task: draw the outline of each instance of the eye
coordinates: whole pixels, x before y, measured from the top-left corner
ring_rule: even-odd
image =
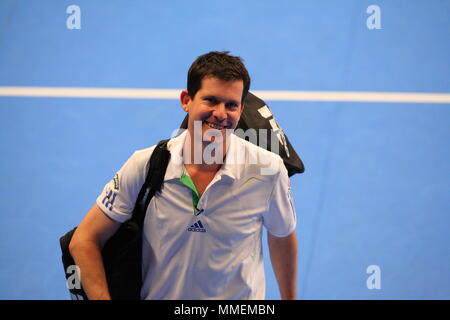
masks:
[[[227,102],[226,107],[230,109],[234,109],[238,108],[238,104],[234,103],[228,103]]]
[[[216,104],[218,103],[217,99],[216,99],[213,97],[206,97],[203,99],[211,104]]]

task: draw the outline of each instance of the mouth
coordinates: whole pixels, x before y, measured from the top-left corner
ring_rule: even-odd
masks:
[[[209,122],[205,120],[204,123],[211,128],[218,130],[221,130],[230,128],[230,126],[225,126],[217,124],[210,122]]]

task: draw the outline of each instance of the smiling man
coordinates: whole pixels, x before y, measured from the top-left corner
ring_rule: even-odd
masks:
[[[171,156],[164,179],[163,191],[153,197],[147,209],[143,230],[142,274],[143,280],[141,299],[265,299],[265,283],[261,241],[263,225],[268,231],[268,237],[270,256],[282,299],[296,299],[297,244],[295,232],[296,216],[290,195],[288,174],[281,158],[277,155],[237,137],[233,132],[245,107],[243,103],[250,87],[250,77],[241,59],[226,52],[211,52],[196,58],[189,71],[187,89],[182,91],[180,97],[181,106],[188,114],[188,129],[168,142],[168,146]],[[146,176],[146,166],[155,146],[134,153],[106,186],[94,205],[77,229],[70,244],[71,253],[80,269],[83,287],[90,299],[110,299],[101,257],[101,248],[122,223],[130,219],[137,196]],[[274,170],[265,173],[267,159]],[[105,196],[112,200],[105,203]]]

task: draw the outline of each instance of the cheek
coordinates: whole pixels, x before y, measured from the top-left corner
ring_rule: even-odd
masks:
[[[189,111],[189,116],[192,120],[200,121],[207,120],[210,116],[211,118],[212,113],[211,111],[202,109],[191,109],[190,113]]]
[[[208,108],[204,108],[200,110],[199,109],[197,115],[198,119],[205,120],[206,120],[212,116],[213,112]]]
[[[238,112],[234,113],[233,113],[232,117],[233,121],[237,123],[237,121],[238,123],[242,114],[239,110]]]

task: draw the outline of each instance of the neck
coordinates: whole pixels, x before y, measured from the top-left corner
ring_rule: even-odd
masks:
[[[203,141],[203,138],[194,136],[189,130],[183,147],[183,161],[185,165],[198,170],[204,171],[217,172],[225,161],[226,154],[230,143],[230,139],[227,135],[223,135],[222,141],[215,142],[213,138],[212,141]]]

